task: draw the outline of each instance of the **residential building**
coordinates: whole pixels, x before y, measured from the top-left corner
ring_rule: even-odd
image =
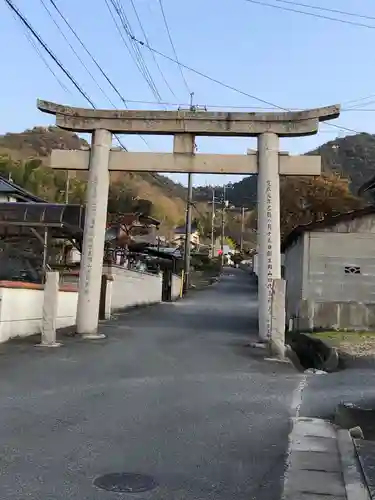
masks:
[[[283,242],[282,251],[285,255],[284,268],[286,283],[286,311],[287,321],[293,319],[294,327],[300,330],[331,329],[365,330],[375,327],[375,206],[368,206],[362,209],[326,218],[303,226],[296,227]]]
[[[46,201],[38,197],[18,186],[11,181],[4,178],[0,176],[0,203],[9,202],[19,202],[42,203]]]
[[[191,230],[190,241],[191,245],[195,247],[199,247],[200,243],[200,237],[198,225],[197,221],[193,221],[191,226]],[[175,228],[174,232],[173,241],[176,243],[180,243],[185,241],[186,227],[186,225],[182,225]]]

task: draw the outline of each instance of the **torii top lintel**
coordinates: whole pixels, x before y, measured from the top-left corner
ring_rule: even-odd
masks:
[[[120,110],[101,110],[70,107],[38,99],[37,106],[39,110],[56,116],[56,125],[61,128],[77,132],[92,132],[97,129],[105,129],[114,133],[135,134],[170,135],[188,133],[197,136],[257,136],[266,132],[272,132],[282,137],[311,135],[317,133],[320,122],[337,118],[340,114],[340,106],[336,105],[299,111],[250,113],[240,112],[215,112],[180,110],[176,111]]]

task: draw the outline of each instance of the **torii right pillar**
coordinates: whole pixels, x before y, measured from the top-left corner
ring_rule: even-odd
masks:
[[[301,111],[298,117],[292,112],[293,120],[287,122],[285,119],[288,113],[280,113],[280,121],[276,112],[273,116],[273,122],[269,122],[268,131],[258,135],[258,256],[258,297],[259,305],[258,312],[259,336],[261,341],[269,342],[272,337],[272,306],[273,286],[274,280],[281,279],[280,194],[280,155],[279,137],[287,137],[312,135],[317,133],[320,121],[324,121],[338,117],[340,113],[340,108],[336,106],[331,108],[331,113],[327,113],[327,107],[320,116],[316,110]],[[304,175],[303,167],[300,171],[300,176]]]

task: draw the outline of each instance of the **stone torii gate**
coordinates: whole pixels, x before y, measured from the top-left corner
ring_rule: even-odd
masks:
[[[110,170],[120,171],[189,173],[258,175],[258,232],[259,254],[259,333],[261,340],[271,340],[271,312],[273,279],[281,279],[279,175],[321,175],[320,156],[290,156],[279,152],[279,137],[291,137],[311,135],[318,132],[319,122],[337,118],[341,112],[338,105],[295,112],[256,113],[189,111],[99,110],[76,108],[39,100],[37,106],[42,111],[56,116],[56,125],[61,128],[80,133],[92,133],[91,151],[76,151],[52,150],[50,165],[53,169],[74,170],[89,170],[86,217],[80,273],[77,315],[77,332],[88,338],[98,338],[98,317]],[[118,151],[111,151],[113,133],[132,134],[174,135],[173,153],[138,153]],[[249,151],[247,155],[195,154],[194,141],[195,136],[258,137],[258,153]]]

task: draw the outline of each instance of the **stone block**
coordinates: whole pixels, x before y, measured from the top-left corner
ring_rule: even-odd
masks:
[[[275,279],[273,282],[272,297],[272,308],[271,331],[271,354],[279,358],[285,358],[285,296],[286,284],[285,280],[279,279]]]
[[[299,451],[305,451],[326,453],[333,454],[337,453],[337,449],[336,440],[331,438],[318,437],[306,436],[297,436],[293,442],[292,447],[292,452]]]
[[[305,470],[327,472],[341,472],[341,466],[338,454],[327,454],[319,452],[303,451],[295,451],[292,455],[290,461],[290,469],[293,471],[301,470]]]
[[[312,494],[319,495],[321,499],[321,495],[341,496],[345,498],[345,489],[342,478],[342,474],[338,472],[315,471],[309,470],[290,470],[289,473],[290,476],[286,483],[284,492],[287,494],[293,492],[297,492],[307,494]]]

